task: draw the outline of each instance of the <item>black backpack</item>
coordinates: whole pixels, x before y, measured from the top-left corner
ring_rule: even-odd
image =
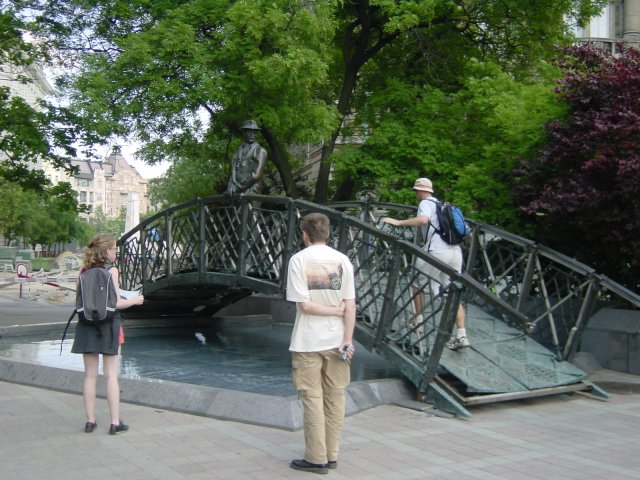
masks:
[[[76,303],[75,308],[68,321],[62,337],[61,347],[72,319],[77,314],[80,322],[86,325],[94,326],[99,330],[100,325],[104,324],[111,321],[115,315],[118,298],[116,289],[112,275],[109,270],[112,266],[110,263],[105,265],[88,268],[79,275],[78,286],[76,292]]]
[[[440,227],[439,230],[433,227],[435,231],[447,244],[454,245],[459,245],[470,232],[469,227],[466,222],[462,211],[453,203],[437,201],[433,199],[428,199],[436,204],[437,215]]]

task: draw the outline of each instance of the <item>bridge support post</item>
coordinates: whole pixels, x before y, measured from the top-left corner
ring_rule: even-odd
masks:
[[[165,223],[166,251],[166,276],[169,280],[173,275],[173,266],[172,262],[173,252],[173,245],[172,222],[172,217],[167,213],[165,216]]]
[[[433,380],[436,374],[445,345],[451,335],[462,296],[463,288],[460,282],[454,281],[449,284],[444,307],[441,319],[437,327],[437,334],[428,359],[421,383],[421,389],[430,384]]]
[[[291,199],[287,206],[287,210],[288,214],[287,219],[287,236],[285,245],[283,251],[283,259],[281,267],[280,278],[281,279],[280,286],[281,293],[286,290],[287,280],[287,272],[289,261],[293,253],[294,243],[296,236],[296,228],[298,216],[298,212],[293,201]]]
[[[598,281],[597,277],[593,276],[587,288],[587,291],[574,326],[572,327],[563,352],[564,359],[570,360],[575,354],[580,339],[588,323],[588,319],[592,316],[599,289]]]
[[[238,280],[246,274],[247,268],[248,235],[249,213],[249,202],[242,195],[241,204],[241,223],[240,242],[238,256],[238,267],[236,273]]]
[[[480,238],[479,237],[478,228],[474,227],[472,231],[470,246],[468,250],[466,261],[464,263],[465,271],[471,275],[471,270],[475,264],[478,254]]]
[[[147,241],[147,233],[146,229],[142,228],[139,230],[140,236],[140,251],[141,259],[140,257],[141,267],[141,283],[144,285],[149,276],[148,271],[149,270],[148,265],[147,247],[146,243]]]
[[[400,270],[400,262],[401,258],[397,249],[394,249],[393,261],[385,290],[381,312],[380,319],[376,329],[373,347],[382,342],[390,328],[396,313],[394,302],[394,294]]]
[[[206,250],[206,213],[204,204],[201,198],[198,202],[199,212],[198,210],[199,226],[198,251],[199,255],[198,266],[198,273],[201,275],[205,273],[207,269],[206,266],[207,265],[205,252]]]
[[[525,268],[522,284],[520,290],[516,309],[518,312],[522,312],[525,304],[528,300],[533,280],[536,264],[536,255],[537,253],[535,247],[530,247],[528,250],[528,256]]]

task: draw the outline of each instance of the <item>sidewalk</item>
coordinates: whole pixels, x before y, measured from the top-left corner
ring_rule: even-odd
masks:
[[[618,394],[605,403],[575,394],[475,407],[469,420],[441,418],[391,405],[373,408],[346,419],[338,470],[330,471],[328,477],[339,479],[426,479],[435,478],[499,480],[550,479],[638,479],[640,475],[640,395]],[[82,431],[84,420],[81,396],[0,382],[0,477],[6,479],[66,479],[109,478],[173,480],[180,479],[290,479],[315,478],[311,474],[291,470],[287,463],[303,454],[303,433],[217,420],[129,404],[122,404],[122,416],[131,426],[130,432],[113,437],[107,434],[108,421],[106,401],[98,400],[98,429],[90,435]]]
[[[640,479],[640,377],[600,369],[589,378],[611,394],[611,400],[600,401],[581,394],[561,395],[473,407],[471,419],[446,418],[393,405],[375,407],[346,418],[338,470],[331,470],[326,478],[345,479],[434,479],[449,478],[455,480]],[[97,411],[98,428],[91,434],[83,433],[84,419],[82,396],[4,382],[0,382],[0,478],[33,480],[106,478],[174,480],[187,479],[310,479],[316,476],[288,468],[289,461],[303,456],[304,444],[303,433],[220,420],[126,403],[121,405],[122,417],[131,427],[129,432],[114,437],[107,434],[109,422],[106,401],[98,398]],[[50,321],[55,309],[35,302],[11,300],[0,290],[0,327],[26,320]],[[8,318],[7,311],[20,312],[25,316]],[[59,305],[60,314],[69,306]],[[47,320],[40,316],[46,312],[50,314]],[[10,309],[11,305],[25,308]]]

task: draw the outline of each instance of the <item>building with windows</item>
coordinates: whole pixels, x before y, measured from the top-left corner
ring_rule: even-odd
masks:
[[[72,165],[78,168],[78,172],[74,177],[70,177],[60,172],[56,172],[57,181],[67,181],[78,194],[78,202],[89,207],[89,217],[99,208],[103,211],[107,218],[116,218],[120,216],[122,211],[127,209],[128,202],[133,198],[137,199],[137,205],[133,206],[142,214],[149,212],[150,207],[148,189],[148,181],[142,177],[138,171],[126,161],[119,146],[115,146],[104,161],[76,160],[72,161]],[[47,175],[51,178],[52,173],[48,172]]]
[[[22,97],[32,108],[38,108],[38,101],[44,98],[52,93],[52,88],[50,84],[47,80],[41,66],[36,63],[26,66],[14,66],[6,64],[0,65],[0,87],[8,87],[12,96]],[[21,81],[22,77],[28,81]]]
[[[78,202],[87,205],[92,214],[99,206],[108,218],[117,218],[132,200],[128,197],[137,199],[136,211],[145,214],[149,209],[148,183],[139,173],[122,155],[120,148],[116,146],[104,161],[74,160],[70,163],[78,168],[78,174],[73,177],[47,163],[40,162],[32,167],[42,170],[52,183],[69,182],[78,195]],[[38,108],[38,101],[50,95],[53,91],[40,65],[34,63],[27,66],[0,65],[0,87],[7,87],[12,95],[22,97],[32,108]]]
[[[621,41],[636,46],[640,46],[640,0],[611,0],[599,16],[592,19],[586,27],[575,32],[576,36],[582,41],[594,42],[600,44],[608,50],[615,53],[615,44]]]

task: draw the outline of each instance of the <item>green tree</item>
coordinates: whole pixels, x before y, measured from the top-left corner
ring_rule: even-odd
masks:
[[[513,177],[511,173],[519,158],[529,158],[537,153],[545,138],[544,124],[563,114],[564,109],[554,94],[554,79],[559,75],[558,70],[543,62],[535,68],[535,80],[519,80],[494,63],[472,61],[462,67],[458,77],[459,87],[448,92],[445,85],[439,88],[426,85],[413,85],[400,79],[387,79],[385,85],[370,96],[368,104],[359,110],[359,121],[368,125],[371,133],[361,148],[341,150],[337,154],[335,174],[337,183],[349,178],[354,191],[375,190],[379,198],[390,202],[412,203],[416,200],[411,188],[416,177],[428,176],[435,182],[436,196],[460,204],[470,218],[524,233],[523,219],[512,197]]]
[[[217,183],[226,183],[228,159],[237,143],[229,145],[230,139],[239,137],[239,126],[245,118],[256,118],[263,127],[263,137],[269,148],[269,157],[279,171],[285,190],[295,195],[286,145],[312,138],[319,140],[333,122],[334,109],[316,95],[326,80],[326,51],[332,30],[329,14],[313,15],[316,10],[324,8],[324,1],[312,8],[290,7],[289,2],[236,2],[199,0],[190,2],[164,2],[161,9],[144,2],[117,2],[116,15],[108,2],[96,2],[94,9],[86,3],[73,11],[68,2],[44,3],[42,32],[49,31],[66,51],[76,51],[83,67],[73,78],[69,95],[77,112],[85,118],[87,128],[100,134],[130,134],[147,146],[140,152],[148,162],[153,163],[169,159],[175,161],[210,158],[224,167],[225,174]],[[80,30],[89,34],[91,40],[107,46],[97,53],[76,36]],[[111,28],[114,21],[123,28]],[[153,22],[147,23],[142,18],[153,18]]]
[[[89,219],[88,223],[96,233],[111,233],[118,239],[124,232],[126,220],[126,211],[123,207],[119,213],[118,217],[114,219],[108,219],[105,213],[101,206],[97,206],[93,214]]]
[[[11,89],[4,85],[0,90],[0,183],[3,193],[3,198],[0,216],[0,228],[9,242],[16,236],[23,236],[29,241],[48,244],[50,239],[57,235],[61,239],[56,241],[67,240],[72,225],[77,223],[78,206],[74,194],[68,185],[52,186],[42,171],[34,168],[38,162],[47,162],[59,169],[74,173],[69,160],[76,155],[76,142],[88,145],[98,142],[97,137],[83,135],[89,131],[82,127],[82,123],[69,109],[41,101],[32,106],[25,99],[11,94]],[[26,73],[36,61],[47,61],[46,44],[25,41],[23,36],[28,24],[18,10],[29,6],[23,2],[8,2],[0,3],[0,63],[7,74],[5,82],[24,83],[32,81]],[[58,224],[52,224],[52,211],[60,220]],[[62,219],[69,218],[68,226]]]
[[[333,151],[338,138],[348,136],[352,129],[365,131],[368,124],[358,123],[357,114],[388,77],[407,85],[408,89],[428,86],[442,88],[448,94],[461,87],[458,76],[471,59],[495,63],[507,71],[521,70],[549,53],[551,45],[564,38],[567,17],[581,23],[602,6],[604,0],[503,0],[499,2],[435,0],[358,0],[354,1],[320,0],[314,2],[283,0],[172,0],[46,1],[30,1],[31,12],[36,12],[35,30],[78,69],[66,79],[75,114],[81,116],[88,131],[101,135],[131,135],[146,145],[141,154],[150,164],[168,159],[178,164],[194,161],[201,168],[207,168],[206,158],[217,164],[209,178],[203,178],[199,188],[209,188],[211,193],[227,181],[229,156],[239,140],[240,121],[253,117],[261,124],[263,136],[285,192],[295,196],[297,191],[292,174],[298,163],[285,146],[307,142],[324,144],[314,199],[322,202],[331,194],[329,180],[333,167]],[[355,179],[345,173],[333,188],[338,198],[352,196]],[[175,174],[182,172],[183,166],[176,166]]]
[[[15,237],[20,225],[20,215],[22,206],[24,203],[24,192],[19,186],[6,180],[0,176],[0,189],[3,193],[3,199],[0,203],[0,231],[5,239],[8,246]]]
[[[79,212],[75,198],[75,194],[68,183],[64,183],[54,186],[48,186],[44,190],[24,189],[0,177],[0,186],[6,187],[12,194],[6,203],[6,211],[3,206],[2,212],[7,211],[7,216],[3,216],[1,226],[3,234],[10,240],[16,237],[22,237],[26,242],[34,247],[38,244],[49,246],[58,243],[66,243],[76,239],[83,240],[75,235],[83,232],[78,216]]]
[[[29,104],[25,99],[12,95],[9,87],[3,85],[0,89],[0,175],[26,188],[40,190],[46,187],[47,183],[43,175],[33,168],[38,161],[50,162],[54,167],[65,170],[70,173],[74,171],[69,161],[76,153],[76,142],[87,145],[99,142],[98,138],[91,134],[85,135],[89,130],[82,128],[82,122],[70,109],[52,104],[41,100],[34,105]],[[47,44],[25,41],[23,37],[29,23],[25,20],[18,10],[25,7],[25,2],[1,2],[0,7],[0,64],[9,74],[5,76],[5,82],[18,84],[32,82],[27,70],[37,62],[47,62]]]

